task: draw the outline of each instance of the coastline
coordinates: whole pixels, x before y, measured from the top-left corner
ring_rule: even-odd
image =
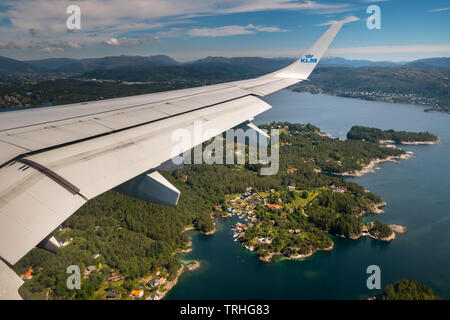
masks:
[[[192,251],[192,241],[189,241],[185,249],[182,249],[181,251],[174,253],[177,254],[181,254],[188,253]]]
[[[332,173],[337,176],[348,177],[360,177],[366,174],[375,172],[375,171],[380,169],[377,165],[384,162],[398,162],[398,160],[406,160],[411,158],[414,157],[414,153],[410,151],[407,152],[399,156],[390,156],[386,158],[382,159],[378,158],[371,161],[365,166],[362,169],[354,171],[350,171],[339,173]]]
[[[362,237],[369,237],[375,240],[383,241],[385,242],[389,242],[395,239],[396,239],[397,235],[405,233],[407,231],[407,227],[404,226],[391,224],[389,227],[390,228],[392,232],[390,236],[386,237],[381,237],[371,233],[370,232],[367,228],[367,226],[358,236],[352,237],[351,238],[351,239],[356,240]]]
[[[286,259],[291,260],[300,260],[313,256],[316,252],[321,251],[331,251],[334,247],[334,243],[332,240],[331,246],[325,248],[313,249],[311,247],[309,252],[305,254],[298,254],[294,255],[286,256],[281,253],[277,252],[270,252],[268,255],[264,256],[260,256],[257,258],[261,261],[266,262],[268,263],[273,262],[273,258],[276,256],[281,256]]]
[[[390,236],[386,237],[381,237],[371,234],[370,232],[365,235],[366,236],[368,236],[373,239],[387,242],[391,241],[395,239],[396,239],[397,234],[402,234],[406,232],[407,230],[408,229],[404,226],[399,225],[395,225],[391,224],[393,225],[389,225],[390,230],[391,228],[392,233]]]
[[[292,255],[287,258],[290,260],[299,260],[307,258],[313,256],[316,252],[321,251],[329,251],[333,250],[334,246],[334,243],[333,240],[330,246],[325,248],[315,249],[316,250],[311,249],[309,253],[305,254],[302,254]]]
[[[399,142],[399,144],[406,145],[434,145],[439,144],[441,143],[441,139],[439,137],[437,140],[433,141],[413,141],[409,142],[407,141],[403,141]]]
[[[177,284],[180,277],[186,272],[192,272],[196,270],[202,266],[199,261],[196,260],[192,262],[187,264],[181,262],[181,266],[177,273],[176,277],[170,281],[166,281],[163,292],[158,296],[158,300],[163,299],[172,288]],[[214,228],[207,232],[203,232],[199,230],[195,227],[191,226],[184,228],[183,232],[186,232],[195,230],[202,233],[206,235],[213,235],[217,230],[216,223],[214,220]],[[185,249],[174,253],[174,255],[189,253],[193,250],[192,245],[192,241],[189,241]],[[151,300],[150,298],[147,300]]]
[[[359,213],[359,216],[363,216],[369,214],[383,214],[384,212],[384,210],[380,208],[387,206],[387,202],[383,201],[379,203],[373,203],[368,206],[368,210],[364,210]]]
[[[415,105],[423,107],[423,112],[438,113],[445,113],[450,114],[450,111],[441,106],[435,106],[431,103],[427,102],[427,103],[422,102],[422,103],[413,100],[397,101],[389,100],[384,98],[376,97],[368,98],[362,95],[354,96],[350,96],[347,94],[327,92],[320,88],[316,91],[306,90],[298,90],[294,89],[290,89],[290,91],[298,93],[308,93],[313,95],[317,94],[321,94],[329,96],[336,97],[352,99],[356,99],[366,101],[387,103],[394,104],[404,104]]]
[[[212,216],[213,224],[214,226],[212,230],[205,232],[201,232],[205,235],[210,235],[214,234],[217,230],[217,224],[213,217],[213,214]]]
[[[204,232],[200,230],[196,227],[191,225],[192,226],[188,226],[183,229],[183,232],[194,231],[194,230],[197,231],[201,232],[201,233],[206,235],[210,235],[214,234],[217,230],[217,227],[216,222],[214,219],[214,213],[212,213],[211,216],[211,218],[213,222],[213,226],[214,226],[212,230],[205,232]]]
[[[193,231],[191,230],[196,230],[195,226],[188,226],[190,227],[185,227],[183,231],[184,232]]]
[[[379,144],[385,145],[383,144],[391,144],[410,145],[433,145],[441,143],[441,140],[438,136],[437,139],[433,141],[399,141],[399,142],[392,140],[381,140],[380,139]]]
[[[158,296],[158,300],[160,300],[164,298],[167,294],[178,282],[180,278],[183,274],[187,272],[191,272],[197,270],[201,266],[200,262],[196,261],[195,261],[188,264],[186,264],[182,263],[182,264],[177,273],[177,274],[173,280],[167,281],[165,282],[164,287],[164,291]],[[152,300],[150,299],[145,299],[148,300]]]

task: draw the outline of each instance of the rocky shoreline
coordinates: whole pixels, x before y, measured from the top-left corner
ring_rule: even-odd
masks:
[[[441,141],[439,137],[434,141],[410,141],[412,142],[401,141],[400,144],[409,145],[432,145],[439,144]]]
[[[438,138],[434,141],[403,141],[397,142],[393,140],[380,140],[379,143],[382,144],[391,144],[410,145],[433,145],[438,144],[441,142],[440,138]]]
[[[309,252],[305,254],[298,254],[294,255],[286,256],[281,253],[275,252],[270,252],[268,255],[264,256],[260,256],[257,258],[261,261],[266,262],[273,262],[273,258],[276,256],[280,256],[285,257],[289,260],[299,260],[310,257],[319,251],[331,251],[334,247],[334,242],[332,242],[332,243],[329,247],[318,249],[313,249],[311,248]]]
[[[187,264],[182,264],[182,265],[178,271],[177,274],[173,280],[167,281],[165,282],[164,287],[164,291],[158,296],[158,300],[160,300],[164,298],[167,294],[177,283],[182,274],[186,272],[191,272],[199,268],[200,268],[200,262],[196,261],[194,261],[190,263],[186,265]]]
[[[384,210],[380,208],[387,206],[387,202],[383,201],[379,203],[373,203],[369,205],[367,210],[364,210],[358,215],[362,216],[368,214],[383,214],[384,212]]]
[[[189,241],[185,249],[180,250],[182,251],[177,252],[177,254],[181,254],[188,253],[192,251],[192,241]]]
[[[377,158],[373,160],[368,164],[361,169],[360,170],[343,172],[344,173],[332,173],[335,175],[345,177],[359,177],[369,173],[372,173],[380,169],[377,165],[384,162],[398,162],[398,160],[404,160],[412,158],[414,155],[414,153],[410,151],[398,156],[390,156],[386,158],[382,159]]]
[[[393,225],[389,225],[389,229],[390,228],[392,232],[390,236],[386,237],[380,237],[373,234],[369,232],[365,233],[361,233],[358,238],[363,236],[367,236],[373,239],[387,242],[391,241],[395,239],[396,239],[397,234],[402,234],[406,232],[407,230],[408,229],[404,226],[398,225],[391,224]]]
[[[313,250],[312,248],[309,253],[306,254],[302,254],[292,255],[287,258],[290,260],[298,260],[310,257],[319,251],[331,251],[334,247],[334,242],[332,242],[330,246],[325,248],[317,249]]]
[[[213,224],[214,226],[212,230],[205,232],[202,233],[206,235],[211,235],[215,233],[217,231],[217,227],[216,222],[217,221],[213,220]]]
[[[165,282],[164,290],[158,297],[158,299],[162,299],[177,283],[182,274],[186,272],[191,272],[197,270],[201,266],[200,262],[196,260],[188,264],[181,263],[183,264],[178,271],[176,276],[173,280]],[[192,251],[192,241],[189,241],[185,248],[175,253],[176,254],[183,254],[188,253]],[[214,229],[207,232],[203,232],[203,234],[208,235],[214,234],[217,230],[216,226],[216,222],[214,220]],[[183,232],[193,231],[198,229],[192,226],[190,227],[186,227]]]

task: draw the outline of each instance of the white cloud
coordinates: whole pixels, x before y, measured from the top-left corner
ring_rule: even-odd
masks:
[[[195,28],[188,31],[187,34],[194,37],[218,37],[231,36],[238,35],[251,34],[258,32],[285,32],[289,30],[281,29],[277,27],[255,26],[255,25],[250,24],[246,26],[232,25],[213,28]]]
[[[111,46],[120,46],[120,40],[116,38],[112,37],[112,38],[106,40],[105,39],[103,43]]]
[[[120,38],[112,37],[103,41],[104,44],[111,46],[131,47],[142,44],[154,41],[155,41],[159,38],[157,36],[149,35],[141,35],[141,37],[139,38],[130,38],[124,37]]]
[[[444,8],[439,8],[430,10],[429,12],[440,12],[450,10],[450,7],[446,7]]]
[[[66,20],[68,16],[66,8],[75,2],[71,0],[4,0],[2,4],[0,19],[7,19],[11,24],[0,26],[0,49],[30,49],[43,52],[56,52],[84,47],[90,44],[97,44],[102,43],[107,46],[118,47],[131,47],[160,38],[187,36],[228,36],[236,34],[250,34],[260,32],[280,32],[287,31],[271,26],[227,26],[219,28],[197,28],[191,29],[186,25],[192,22],[195,17],[222,15],[237,13],[277,10],[303,11],[312,14],[333,14],[348,11],[354,9],[354,5],[343,3],[322,3],[323,0],[173,0],[77,0],[76,4],[81,8],[81,29],[73,32],[66,32]],[[154,38],[145,39],[130,37],[130,32],[145,33],[152,33]],[[42,41],[38,45],[34,41]],[[78,45],[69,45],[74,42]]]
[[[332,20],[319,24],[319,26],[322,26],[331,25],[338,22],[348,23],[361,20],[358,17],[354,16],[347,16],[347,17],[341,20]]]
[[[351,10],[354,6],[347,4],[324,4],[320,2],[307,0],[193,0],[189,1],[183,0],[152,0],[148,1],[136,0],[99,0],[95,1],[87,0],[80,0],[75,3],[81,8],[81,32],[94,32],[117,33],[130,31],[154,29],[172,23],[177,23],[181,19],[186,19],[199,16],[274,10],[305,10],[311,13],[336,13]],[[73,4],[73,1],[65,0],[23,0],[19,1],[9,1],[5,3],[6,9],[2,12],[2,16],[9,19],[13,27],[29,36],[30,30],[39,30],[39,34],[46,35],[52,34],[57,35],[65,34],[66,28],[66,9],[69,4]]]

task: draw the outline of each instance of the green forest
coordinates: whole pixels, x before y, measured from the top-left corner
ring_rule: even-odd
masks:
[[[428,132],[412,132],[388,130],[383,130],[376,128],[372,128],[360,126],[353,126],[347,134],[347,139],[354,140],[362,140],[374,142],[378,143],[383,140],[389,140],[393,141],[397,143],[408,142],[434,142],[438,141],[438,137]]]
[[[383,291],[381,298],[383,300],[440,300],[440,297],[434,293],[433,289],[429,288],[424,284],[414,280],[402,279],[396,281],[392,284],[386,286]]]
[[[34,276],[21,287],[21,294],[26,299],[85,299],[104,298],[110,285],[105,285],[110,269],[126,277],[120,289],[123,297],[146,276],[160,269],[169,274],[169,279],[176,275],[181,264],[174,254],[186,248],[189,239],[187,234],[183,232],[186,227],[193,226],[204,232],[211,231],[214,227],[211,216],[216,206],[225,204],[226,195],[246,192],[247,186],[264,193],[273,188],[293,210],[284,216],[262,209],[261,220],[274,220],[280,233],[280,242],[273,242],[277,249],[289,248],[282,241],[291,241],[285,231],[291,228],[303,228],[309,241],[291,244],[304,249],[311,244],[323,248],[331,243],[324,231],[350,236],[361,233],[361,219],[359,215],[369,204],[382,202],[380,197],[353,183],[336,176],[331,173],[359,169],[373,159],[402,154],[402,150],[384,147],[373,142],[333,139],[320,134],[320,129],[314,126],[283,122],[266,125],[262,128],[280,128],[280,169],[276,175],[266,176],[259,175],[260,165],[186,165],[180,169],[161,173],[182,192],[178,207],[169,207],[142,201],[111,190],[88,202],[68,219],[54,234],[59,241],[69,243],[56,254],[52,254],[41,249],[33,249],[13,267],[19,275],[32,268]],[[82,271],[89,265],[99,265],[103,266],[101,270],[83,280],[81,290],[70,291],[66,287],[66,268],[70,265],[78,265]],[[296,204],[301,197],[308,197],[308,192],[316,192],[320,189],[317,196],[307,207],[308,218],[301,214],[304,206]],[[345,193],[336,193],[329,190],[330,184],[347,188]],[[286,192],[287,186],[295,186],[297,190],[305,190],[297,195]],[[289,168],[298,168],[294,173],[287,173]],[[104,295],[99,295],[99,288],[106,290]]]

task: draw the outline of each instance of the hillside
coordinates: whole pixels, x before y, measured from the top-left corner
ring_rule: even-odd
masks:
[[[441,58],[436,58],[422,59],[411,62],[408,63],[404,65],[404,67],[417,69],[430,70],[435,70],[450,69],[450,58],[443,57]]]
[[[30,65],[24,62],[4,57],[0,57],[0,76],[6,76],[12,74],[20,74],[31,73],[35,72],[34,68]]]
[[[106,70],[127,67],[138,68],[142,68],[160,66],[174,66],[179,65],[179,62],[165,55],[158,55],[145,57],[141,56],[128,56],[123,55],[119,56],[115,56],[99,58],[80,59],[58,58],[52,58],[39,60],[21,61],[3,57],[0,57],[0,76],[8,76],[21,75],[25,73],[48,74],[48,73],[57,74],[79,74],[95,70]]]
[[[344,73],[341,67],[324,67],[316,69],[310,77],[310,81],[301,83],[293,87],[293,91],[330,94],[345,97],[358,98],[367,100],[382,101],[394,103],[411,103],[428,105],[434,108],[441,108],[443,112],[450,104],[450,70],[425,70],[402,67],[378,67],[346,68]]]

